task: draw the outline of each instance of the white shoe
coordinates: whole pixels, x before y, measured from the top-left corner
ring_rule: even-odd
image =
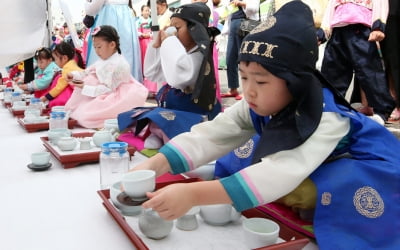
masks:
[[[373,120],[380,124],[380,125],[384,126],[385,123],[381,116],[380,116],[376,114],[375,114],[371,116],[366,116]]]

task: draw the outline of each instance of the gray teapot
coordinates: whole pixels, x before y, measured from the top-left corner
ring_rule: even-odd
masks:
[[[169,235],[173,227],[173,221],[168,221],[161,218],[157,212],[151,209],[145,209],[140,216],[138,222],[140,231],[147,237],[152,239],[156,239],[156,240],[164,238]]]

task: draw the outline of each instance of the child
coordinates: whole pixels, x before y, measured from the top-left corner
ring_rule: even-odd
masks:
[[[28,83],[19,85],[22,90],[29,92],[34,92],[35,97],[39,98],[46,93],[56,73],[60,70],[56,63],[53,60],[51,49],[43,47],[43,48],[38,49],[35,53],[34,57],[37,62],[38,68],[36,72],[36,79]]]
[[[134,167],[132,171],[140,169],[154,169],[158,176],[170,171],[175,174],[186,172],[220,157],[248,141],[256,133],[261,135],[253,155],[252,164],[230,176],[216,180],[171,185],[146,195],[151,199],[143,203],[143,207],[155,209],[162,218],[170,220],[180,217],[193,206],[222,203],[232,203],[237,210],[241,211],[274,201],[289,194],[302,183],[313,183],[316,200],[309,207],[315,206],[314,229],[319,249],[396,249],[400,244],[399,232],[400,222],[397,218],[400,211],[399,205],[400,161],[398,150],[400,143],[387,129],[363,115],[352,110],[350,106],[319,73],[315,66],[319,54],[311,9],[300,1],[291,1],[253,30],[243,41],[239,56],[239,66],[243,87],[244,99],[227,109],[213,120],[193,126],[191,132],[178,135],[160,149],[158,154]],[[307,198],[311,193],[301,193]]]
[[[141,55],[142,63],[144,60],[144,56],[145,56],[148,44],[149,43],[151,42],[151,35],[152,37],[151,30],[151,29],[150,7],[146,5],[142,5],[141,8],[141,15],[136,21],[136,23],[138,31],[139,41],[141,49]]]
[[[329,39],[326,45],[321,70],[322,73],[340,92],[344,96],[350,85],[354,75],[354,82],[359,84],[366,97],[366,101],[376,115],[374,119],[378,118],[382,125],[386,121],[396,105],[390,93],[385,71],[380,58],[377,44],[384,39],[385,25],[388,12],[388,0],[329,0],[321,26]],[[360,91],[356,87],[354,91]]]
[[[171,26],[176,27],[176,32],[167,33],[161,30],[153,42],[152,46],[148,47],[145,59],[145,75],[148,79],[159,83],[164,82],[168,82],[159,91],[157,97],[158,104],[162,107],[190,112],[205,115],[212,119],[215,115],[221,111],[221,105],[216,99],[216,83],[212,58],[212,48],[216,33],[214,28],[208,28],[210,9],[202,2],[184,5],[176,9],[171,18]]]
[[[136,26],[135,22],[135,18],[132,13],[131,0],[106,1],[104,0],[86,0],[85,5],[85,11],[87,15],[96,17],[94,23],[93,27],[98,27],[102,25],[111,25],[119,32],[120,38],[120,44],[121,52],[128,62],[130,66],[130,71],[134,78],[141,82],[143,77],[140,54],[140,49]],[[98,58],[92,44],[92,38],[89,32],[88,44],[88,48],[86,61],[88,66],[98,61]]]
[[[148,92],[146,88],[131,76],[129,63],[121,54],[118,32],[112,26],[104,25],[94,29],[92,33],[93,41],[93,45],[99,58],[97,62],[93,64],[84,71],[74,71],[68,74],[68,81],[82,81],[82,83],[72,83],[75,87],[72,96],[66,104],[65,109],[70,112],[70,117],[77,120],[78,124],[87,128],[103,128],[105,119],[111,119],[116,118],[119,113],[127,111],[135,107],[144,105]]]
[[[136,23],[138,31],[140,48],[141,48],[141,58],[142,66],[144,66],[144,60],[148,45],[151,43],[152,37],[151,24],[152,26],[150,15],[150,7],[146,5],[142,5],[141,8],[141,16],[137,19]],[[150,81],[144,77],[143,84],[148,88],[151,97],[154,97],[157,91],[157,83],[155,82]]]
[[[70,97],[73,91],[72,87],[68,84],[67,80],[67,76],[69,72],[77,70],[83,70],[84,66],[83,61],[79,53],[76,53],[75,49],[68,42],[62,42],[57,44],[53,50],[52,55],[57,66],[62,69],[61,77],[50,86],[50,90],[44,95],[40,98],[43,103],[49,101],[48,106],[50,108],[54,106],[64,106]],[[76,58],[78,62],[75,61]]]

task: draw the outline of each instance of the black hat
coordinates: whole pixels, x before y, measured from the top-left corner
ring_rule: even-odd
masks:
[[[239,61],[257,62],[274,75],[286,81],[289,90],[294,100],[284,110],[273,116],[264,129],[253,159],[254,162],[267,155],[278,151],[290,149],[301,145],[316,129],[319,124],[322,115],[323,101],[322,85],[316,73],[316,62],[318,58],[318,47],[312,12],[308,6],[299,0],[295,0],[284,5],[272,16],[251,31],[244,39],[240,48]]]
[[[192,95],[193,102],[195,103],[207,111],[211,110],[215,104],[216,100],[216,82],[212,54],[212,47],[214,40],[213,40],[216,35],[208,26],[210,14],[210,9],[204,2],[196,2],[189,4],[182,5],[179,7],[175,8],[171,17],[178,17],[188,22],[188,27],[190,35],[197,45],[199,50],[204,56],[199,73]]]

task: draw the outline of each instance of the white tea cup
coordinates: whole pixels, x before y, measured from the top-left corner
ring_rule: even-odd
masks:
[[[254,249],[262,247],[271,245],[276,243],[278,239],[280,229],[279,225],[275,222],[269,219],[261,218],[253,217],[255,218],[248,218],[243,221],[242,225],[244,232],[244,239],[245,243],[250,249]]]
[[[155,187],[155,171],[151,170],[137,170],[124,174],[121,181],[125,192],[128,196],[134,199],[141,200],[146,199],[146,192],[150,192],[154,191]]]
[[[31,154],[31,158],[32,164],[37,165],[35,166],[40,166],[48,164],[50,160],[50,153],[48,152],[36,152]]]
[[[200,215],[206,223],[212,225],[217,226],[221,226],[237,220],[241,217],[241,213],[240,213],[230,204],[214,204],[212,205],[204,205],[200,207]]]

